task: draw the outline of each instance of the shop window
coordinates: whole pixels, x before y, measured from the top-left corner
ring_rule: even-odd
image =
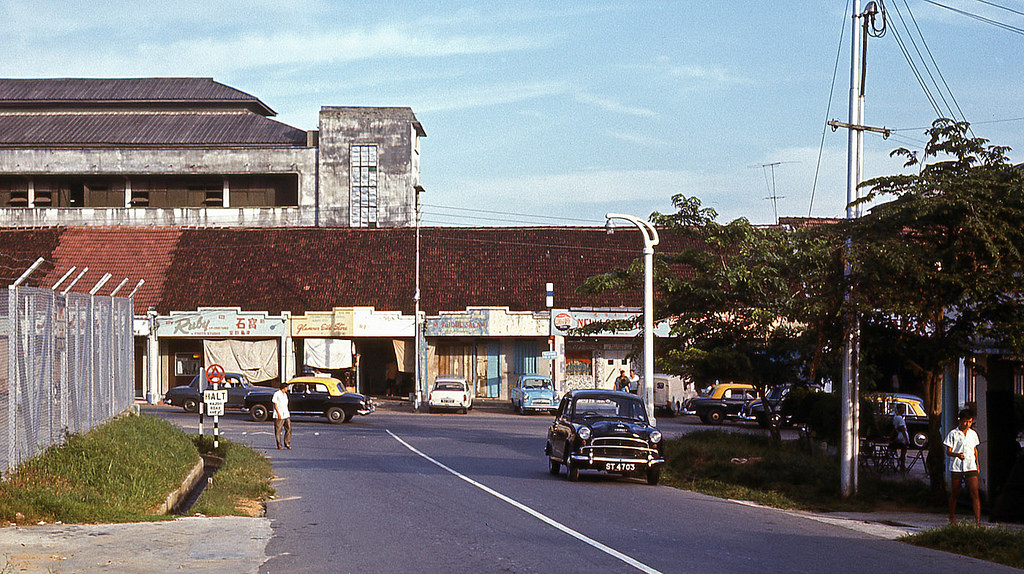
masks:
[[[175,376],[194,376],[200,374],[202,367],[203,359],[201,354],[195,353],[175,353],[174,367],[175,371]]]

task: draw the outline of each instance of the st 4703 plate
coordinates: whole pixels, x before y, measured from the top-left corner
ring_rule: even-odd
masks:
[[[605,464],[604,470],[607,472],[624,472],[635,471],[636,467],[635,463],[612,463],[610,462]]]

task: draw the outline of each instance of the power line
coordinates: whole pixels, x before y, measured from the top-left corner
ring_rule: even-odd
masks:
[[[489,218],[503,221],[507,221],[509,217],[525,218],[583,223],[594,225],[596,221],[583,219],[558,216],[519,213],[460,207],[444,205],[420,204],[424,207],[436,208],[460,212],[466,212],[479,213],[503,216],[500,218]],[[595,224],[603,225],[604,221]],[[479,217],[479,219],[489,219],[485,217]]]
[[[924,2],[977,20],[1017,34],[1024,35],[1024,29],[973,13],[959,9],[931,0],[923,0]]]
[[[833,98],[837,75],[846,27],[846,21],[844,17],[837,49],[831,85],[826,108],[825,121],[823,124],[822,133],[812,186],[807,217],[811,217],[813,207],[813,203],[820,170],[823,153],[825,139],[827,132],[831,106]],[[850,1],[848,0],[844,14],[850,13]]]
[[[985,0],[975,0],[978,2],[1010,12],[1016,14],[1024,16],[1024,12],[1017,10],[992,2]]]

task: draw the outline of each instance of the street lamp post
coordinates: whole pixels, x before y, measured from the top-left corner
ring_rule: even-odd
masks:
[[[643,359],[643,378],[642,393],[650,422],[652,426],[656,424],[654,413],[654,398],[653,394],[654,382],[653,303],[653,261],[654,247],[660,242],[657,230],[650,222],[628,214],[608,213],[606,217],[606,226],[610,233],[613,229],[610,222],[614,219],[621,219],[630,222],[640,230],[644,243],[644,292],[643,325],[644,344]]]
[[[421,215],[420,195],[425,189],[417,183],[414,187],[415,195],[415,280],[414,303],[414,380],[415,390],[413,398],[413,407],[415,411],[419,411],[422,399],[421,388],[420,341],[420,224]]]

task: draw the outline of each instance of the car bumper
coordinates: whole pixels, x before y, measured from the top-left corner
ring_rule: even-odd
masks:
[[[591,468],[604,469],[610,464],[631,464],[640,467],[651,467],[665,462],[663,458],[651,456],[646,458],[640,457],[593,456],[581,454],[574,454],[570,456],[572,462],[582,468]]]
[[[359,415],[365,416],[370,414],[374,412],[376,407],[372,400],[367,399],[364,403],[361,408],[356,411]]]
[[[551,404],[530,404],[524,403],[521,408],[525,411],[542,411],[547,412],[555,409],[555,406]]]
[[[592,468],[605,469],[611,464],[626,464],[650,467],[664,463],[664,459],[657,447],[653,447],[643,439],[620,438],[599,438],[581,447],[579,451],[571,454],[570,459],[582,468]]]

